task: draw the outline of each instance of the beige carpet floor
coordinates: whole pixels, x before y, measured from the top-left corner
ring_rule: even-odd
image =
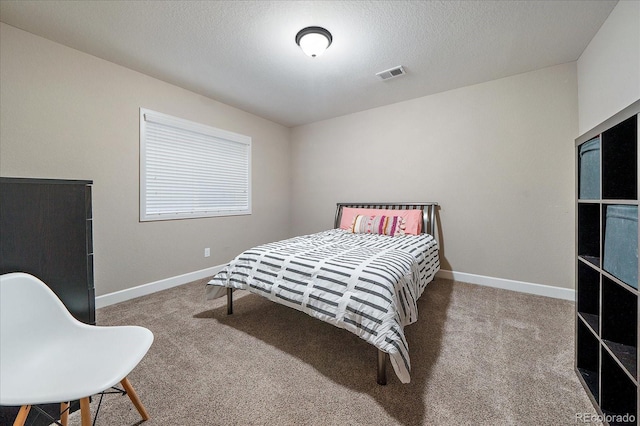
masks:
[[[146,425],[563,425],[578,424],[577,414],[596,413],[574,373],[574,304],[570,302],[440,279],[430,283],[419,303],[420,319],[406,328],[412,363],[412,383],[402,385],[388,363],[388,386],[376,385],[376,349],[352,334],[255,295],[236,292],[233,316],[226,316],[226,298],[206,302],[204,296],[204,280],[97,310],[98,325],[136,324],[152,329],[156,339],[148,354],[129,377],[152,418]],[[112,395],[104,399],[96,425],[137,425],[141,419],[126,396]],[[73,414],[70,424],[79,425],[78,413]]]

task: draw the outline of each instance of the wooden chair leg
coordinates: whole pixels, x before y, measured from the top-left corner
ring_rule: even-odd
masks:
[[[28,415],[31,408],[31,405],[24,405],[26,406],[21,406],[21,407],[15,420],[14,421],[13,426],[23,426],[26,420]]]
[[[132,402],[138,411],[144,421],[149,420],[150,417],[142,403],[128,379],[126,377],[120,382]]]
[[[84,426],[91,426],[92,423],[91,418],[90,404],[89,397],[85,397],[85,398],[80,399],[81,419],[81,425]]]
[[[69,410],[69,402],[64,402],[60,404],[60,423],[64,426],[68,426]]]

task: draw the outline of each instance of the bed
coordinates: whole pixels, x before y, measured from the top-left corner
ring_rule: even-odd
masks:
[[[411,367],[408,347],[403,328],[418,319],[417,300],[439,269],[438,243],[434,236],[436,229],[435,201],[414,203],[338,203],[334,221],[334,229],[257,246],[241,253],[212,278],[205,287],[208,300],[227,295],[227,314],[233,314],[233,289],[242,289],[262,296],[354,333],[377,348],[377,382],[382,385],[386,384],[386,364],[387,354],[400,382],[409,383]]]

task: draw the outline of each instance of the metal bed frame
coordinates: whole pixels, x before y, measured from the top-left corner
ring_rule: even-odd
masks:
[[[432,235],[437,240],[436,235],[437,231],[436,216],[435,212],[438,205],[438,202],[391,202],[389,203],[337,203],[336,213],[334,220],[334,228],[338,228],[342,217],[343,208],[362,208],[390,210],[412,210],[410,209],[422,210],[422,233],[426,233]],[[387,380],[386,371],[387,353],[377,348],[377,383],[380,385],[387,385]],[[227,315],[233,314],[233,288],[227,288]]]

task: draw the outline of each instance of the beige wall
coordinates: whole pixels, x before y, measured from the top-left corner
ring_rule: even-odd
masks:
[[[437,201],[442,204],[439,214],[442,227],[442,267],[447,270],[567,288],[574,287],[574,139],[577,135],[577,87],[575,62],[339,117],[292,129],[292,220],[295,233],[309,233],[330,227],[336,201]]]
[[[242,250],[256,244],[289,236],[290,164],[290,129],[155,79],[30,34],[5,24],[0,25],[0,176],[84,179],[93,180],[95,283],[99,295],[203,269],[226,262]],[[252,161],[253,215],[245,216],[139,223],[139,110],[140,106],[252,137]],[[204,247],[211,247],[211,257],[203,258]]]
[[[635,0],[631,1],[623,0],[618,3],[598,32],[591,41],[577,62],[578,80],[579,134],[583,134],[631,104],[640,98],[640,1]]]
[[[222,264],[250,245],[331,227],[336,201],[434,200],[441,203],[442,267],[447,270],[569,288],[573,288],[574,173],[573,142],[578,133],[576,63],[566,64],[290,129],[190,92],[0,23],[0,175],[84,179],[94,180],[96,294],[100,295]],[[138,110],[140,106],[253,137],[253,216],[144,223],[138,222]],[[203,247],[212,247],[212,257],[204,259]]]

